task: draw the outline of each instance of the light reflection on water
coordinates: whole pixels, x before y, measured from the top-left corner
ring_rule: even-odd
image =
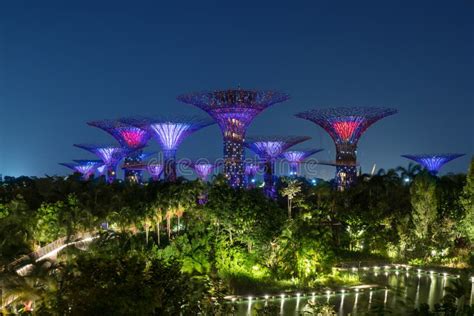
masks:
[[[440,302],[445,293],[445,288],[456,277],[440,275],[436,273],[419,273],[390,270],[383,273],[360,272],[360,276],[365,284],[378,284],[381,288],[371,290],[367,289],[356,292],[321,294],[302,294],[298,297],[287,297],[282,299],[278,296],[267,300],[263,299],[242,300],[238,304],[237,316],[252,315],[256,308],[261,309],[269,304],[279,306],[280,315],[298,315],[310,299],[318,302],[331,304],[335,309],[338,315],[359,315],[384,310],[390,311],[396,315],[403,315],[426,302],[432,310],[435,304]],[[474,283],[472,283],[470,301],[472,305],[474,298]]]

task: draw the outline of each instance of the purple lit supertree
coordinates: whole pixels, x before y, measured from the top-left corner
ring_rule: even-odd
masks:
[[[309,149],[307,150],[295,150],[285,151],[282,155],[282,157],[288,161],[289,165],[289,171],[290,175],[296,176],[298,174],[300,165],[302,164],[305,159],[312,155],[322,151],[324,149]]]
[[[336,181],[338,189],[341,190],[351,185],[355,180],[357,174],[356,161],[356,155],[357,143],[362,135],[372,124],[385,117],[397,113],[397,109],[370,107],[341,107],[337,108],[316,109],[297,114],[296,116],[313,122],[322,127],[331,137],[335,143],[336,149]]]
[[[133,164],[142,162],[141,158],[142,150],[146,145],[151,136],[146,130],[140,128],[124,122],[120,120],[99,120],[95,121],[91,121],[87,123],[88,125],[102,129],[114,137],[122,147],[129,149],[129,153],[125,158],[125,164],[129,163]],[[131,181],[135,178],[140,177],[138,170],[125,169],[125,179]]]
[[[83,180],[88,180],[94,173],[97,167],[101,165],[102,163],[101,161],[97,160],[75,160],[74,159],[75,163],[61,163],[59,164],[67,167],[81,174]]]
[[[164,169],[164,165],[159,163],[148,163],[146,167],[153,180],[154,181],[158,181]]]
[[[192,168],[196,174],[199,179],[204,182],[206,182],[209,176],[214,170],[214,169],[217,165],[214,163],[209,162],[206,160],[199,160],[195,161],[192,161],[185,163],[186,166]]]
[[[255,184],[255,176],[260,169],[260,165],[257,163],[249,162],[245,164],[244,171],[246,178],[246,184],[247,188],[253,188],[255,187],[254,182]]]
[[[244,144],[246,131],[255,116],[271,105],[287,100],[290,97],[284,93],[273,91],[245,90],[239,88],[219,91],[201,92],[182,95],[176,98],[185,103],[195,105],[208,113],[218,124],[222,132],[224,141],[224,173],[232,187],[244,187]]]
[[[245,143],[245,145],[257,154],[263,162],[265,166],[264,171],[264,190],[266,195],[271,198],[276,198],[277,194],[275,185],[274,164],[276,160],[280,157],[283,152],[292,146],[309,139],[311,137],[303,136],[271,136],[269,137],[261,137],[249,138]]]
[[[107,179],[108,183],[114,182],[116,178],[116,169],[119,162],[129,153],[128,149],[122,147],[118,147],[113,145],[103,145],[81,144],[75,144],[76,147],[81,148],[90,152],[94,154],[100,158],[106,167]]]
[[[431,154],[409,155],[400,155],[403,157],[414,161],[420,164],[433,175],[437,174],[442,166],[450,161],[465,155],[466,154],[454,153],[447,153],[443,154]]]
[[[124,122],[128,122],[133,125],[137,126],[148,131],[160,145],[163,151],[165,180],[169,181],[175,181],[177,177],[176,168],[176,152],[179,146],[186,137],[200,129],[215,123],[211,120],[206,118],[192,117],[177,117],[175,118],[134,118],[124,119]]]

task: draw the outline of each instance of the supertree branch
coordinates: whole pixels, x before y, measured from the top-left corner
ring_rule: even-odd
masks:
[[[88,151],[94,154],[100,158],[103,162],[106,167],[107,171],[107,182],[111,183],[115,181],[116,175],[116,169],[118,164],[126,155],[130,153],[130,150],[122,147],[117,147],[113,145],[104,145],[82,144],[74,144],[74,146]]]
[[[451,161],[455,159],[465,155],[460,153],[445,153],[441,154],[427,154],[411,155],[405,154],[407,155],[400,155],[403,157],[414,161],[420,164],[431,173],[434,175],[436,175],[442,167],[442,166]]]
[[[282,102],[290,97],[286,94],[281,92],[264,90],[250,90],[238,88],[218,91],[213,91],[192,93],[179,96],[177,99],[185,103],[197,106],[208,113],[218,124],[222,132],[224,140],[224,172],[229,182],[232,187],[242,187],[244,184],[244,148],[243,143],[245,139],[246,130],[254,118],[256,116],[265,109],[274,104]]]
[[[336,144],[345,143],[356,145],[361,136],[366,130],[366,129],[379,120],[387,116],[397,113],[396,109],[389,108],[369,107],[340,107],[334,108],[316,109],[296,114],[296,117],[302,118],[311,121],[325,129],[333,139]]]
[[[156,118],[130,118],[122,119],[122,121],[143,129],[149,132],[159,144],[163,151],[165,166],[165,178],[170,181],[175,181],[177,176],[176,171],[176,152],[179,146],[186,137],[200,129],[208,126],[214,124],[213,120],[207,118],[193,117],[178,117],[170,118],[166,117]]]
[[[87,124],[101,129],[105,131],[111,135],[119,142],[121,146],[131,149],[137,149],[145,147],[147,143],[151,136],[146,130],[137,127],[130,124],[125,123],[120,120],[98,120],[88,122]]]
[[[264,179],[265,185],[265,192],[268,197],[275,199],[277,196],[275,185],[274,164],[275,160],[280,157],[283,152],[292,146],[307,140],[311,137],[303,136],[270,136],[268,137],[257,137],[249,138],[245,145],[247,147],[256,153],[264,163],[265,167]]]

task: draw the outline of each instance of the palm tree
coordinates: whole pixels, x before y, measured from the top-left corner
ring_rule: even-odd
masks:
[[[410,162],[407,168],[405,168],[401,166],[397,167],[396,170],[400,175],[401,179],[408,182],[409,181],[413,179],[422,169],[420,165]],[[409,180],[404,180],[407,179]]]
[[[296,195],[300,192],[301,192],[301,184],[298,180],[294,179],[289,179],[291,180],[287,180],[287,186],[280,191],[282,195],[287,197],[288,205],[288,216],[291,220],[292,210],[292,202]]]

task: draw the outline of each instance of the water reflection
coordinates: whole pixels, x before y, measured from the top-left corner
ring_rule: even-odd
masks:
[[[405,273],[405,271],[385,270],[381,273],[371,270],[359,270],[360,276],[365,284],[379,284],[378,288],[368,289],[361,289],[357,292],[353,290],[335,293],[328,291],[324,293],[316,293],[287,296],[283,295],[271,298],[259,299],[254,298],[245,300],[238,304],[238,315],[251,315],[253,310],[270,304],[280,306],[280,315],[298,315],[300,310],[304,308],[309,299],[321,303],[327,303],[335,307],[338,315],[357,314],[364,314],[369,311],[384,309],[401,314],[407,313],[425,303],[432,308],[439,302],[445,293],[444,287],[457,278],[452,276],[413,271]],[[474,283],[471,283],[470,304],[474,301]]]

